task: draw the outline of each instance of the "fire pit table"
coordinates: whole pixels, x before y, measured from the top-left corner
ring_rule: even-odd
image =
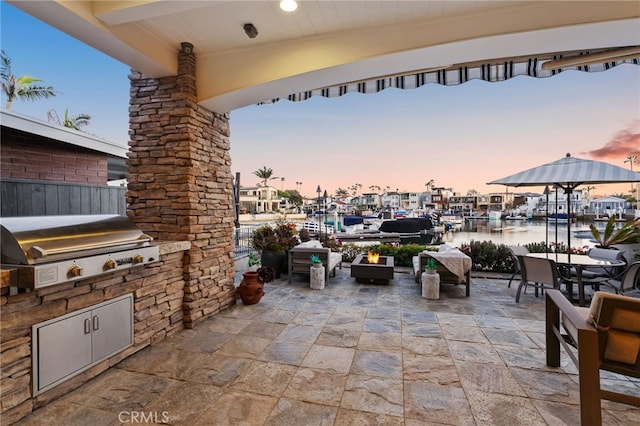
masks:
[[[351,264],[351,277],[356,277],[356,282],[361,283],[388,284],[389,280],[394,278],[394,260],[393,256],[378,256],[377,263],[375,263],[371,256],[363,253],[358,255]]]

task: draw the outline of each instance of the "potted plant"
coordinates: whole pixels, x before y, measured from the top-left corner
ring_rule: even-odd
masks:
[[[438,273],[436,272],[437,266],[435,259],[431,258],[428,258],[425,267],[425,272],[422,274],[421,279],[422,288],[421,289],[422,297],[428,299],[439,299],[439,291],[440,277]]]
[[[288,251],[299,244],[300,240],[298,236],[298,232],[295,224],[293,223],[278,222],[275,227],[274,233],[275,232],[278,244],[281,250],[280,257],[281,267],[281,271],[286,273],[288,270]]]
[[[425,272],[429,274],[434,274],[436,273],[437,265],[435,259],[431,258],[428,258],[425,267]]]
[[[325,285],[325,270],[324,270],[321,258],[316,254],[312,254],[310,258],[312,265],[310,269],[310,288],[319,290],[324,289]]]
[[[619,228],[615,230],[615,216],[609,217],[609,219],[602,234],[592,223],[590,229],[596,243],[597,247],[606,248],[614,248],[625,252],[624,257],[628,264],[634,262],[637,254],[640,253],[640,218],[631,219],[625,223]]]
[[[315,254],[310,257],[310,258],[313,267],[321,267],[322,265],[322,261],[320,257],[317,255]]]
[[[279,247],[285,252],[287,252],[301,242],[298,237],[298,232],[295,224],[291,223],[278,223],[274,230]]]
[[[255,229],[252,235],[252,247],[261,253],[260,258],[261,264],[264,266],[269,266],[273,268],[276,274],[276,278],[279,278],[283,267],[283,260],[282,260],[284,252],[283,248],[279,241],[278,237],[274,228],[268,225],[264,225]]]
[[[242,301],[245,305],[249,305],[258,303],[264,294],[264,284],[269,283],[275,280],[275,272],[273,268],[269,266],[263,266],[254,271],[248,271],[243,274],[243,279],[238,288],[238,292]]]
[[[257,269],[261,266],[261,262],[260,257],[257,256],[254,252],[250,252],[248,257],[248,261],[249,271],[253,272],[257,272]]]
[[[598,247],[605,248],[613,246],[615,244],[631,244],[640,242],[640,218],[633,219],[628,221],[624,224],[619,229],[615,230],[615,216],[610,217],[602,234],[600,232],[593,224],[589,225],[592,235],[596,241]]]

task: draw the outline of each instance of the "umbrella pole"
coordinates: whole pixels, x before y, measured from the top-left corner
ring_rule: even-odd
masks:
[[[549,245],[549,241],[548,230],[549,226],[548,215],[548,209],[549,205],[548,194],[546,196],[546,210],[545,215],[546,213],[545,222],[545,252],[547,253],[547,257],[548,259]]]
[[[549,202],[549,190],[548,186],[546,186],[544,191],[545,197],[546,195],[545,224],[545,251],[547,259],[548,257],[548,238],[549,240],[548,233],[548,229],[549,225],[548,218],[549,212],[548,214]]]
[[[558,237],[558,189],[556,185],[555,190],[555,208],[554,212],[555,220],[555,239],[556,249],[557,251]]]
[[[567,187],[565,191],[567,198],[567,209],[568,213],[567,224],[567,240],[568,260],[569,268],[571,265],[571,223],[572,218],[571,215],[571,201],[570,197],[572,192],[571,188]]]

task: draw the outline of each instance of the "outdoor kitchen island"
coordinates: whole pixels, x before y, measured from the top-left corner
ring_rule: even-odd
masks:
[[[185,252],[191,246],[188,241],[169,242],[155,241],[151,244],[158,248],[159,258],[150,263],[119,270],[94,277],[60,283],[35,289],[18,288],[18,268],[2,266],[1,275],[1,317],[2,367],[1,390],[3,423],[10,424],[25,416],[34,410],[67,393],[140,350],[164,339],[184,327],[183,315],[184,283],[183,265]],[[99,310],[116,306],[115,314],[119,318],[124,310],[130,310],[131,325],[130,344],[120,345],[114,353],[100,352],[94,341],[94,358],[59,379],[53,377],[53,384],[37,390],[38,378],[45,380],[44,372],[38,372],[37,357],[33,348],[37,346],[38,333],[32,334],[39,324],[57,326],[57,318],[72,319],[78,313],[84,315],[90,312],[107,312]],[[80,337],[106,326],[105,321],[98,321],[95,315],[84,322],[80,321]],[[78,346],[69,352],[75,357],[81,352]],[[49,368],[48,371],[58,371],[58,368]],[[39,373],[44,377],[33,377]]]

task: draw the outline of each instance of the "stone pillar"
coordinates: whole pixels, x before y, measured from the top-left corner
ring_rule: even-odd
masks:
[[[233,236],[234,223],[228,113],[215,113],[198,105],[196,93],[196,60],[191,43],[183,43],[178,55],[179,67],[177,76],[150,78],[132,70],[130,77],[130,150],[128,162],[128,214],[143,231],[160,240],[187,240],[192,244],[184,259],[184,327],[191,328],[198,322],[235,303]]]

